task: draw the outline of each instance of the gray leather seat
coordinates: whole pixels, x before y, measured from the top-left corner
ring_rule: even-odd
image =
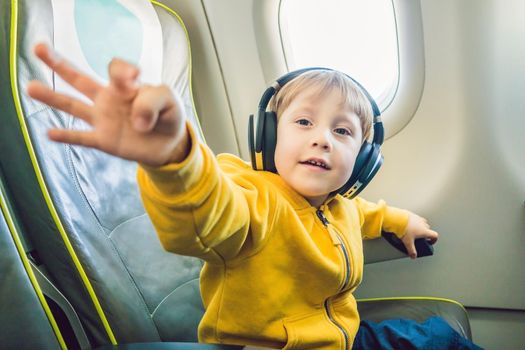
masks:
[[[136,165],[89,149],[53,143],[46,138],[46,131],[54,126],[82,129],[86,127],[82,122],[30,99],[24,92],[28,80],[38,79],[53,87],[55,83],[55,76],[35,60],[31,52],[33,44],[44,39],[53,44],[53,14],[49,0],[2,2],[0,6],[0,62],[9,62],[10,70],[0,68],[0,102],[2,106],[0,136],[0,167],[4,173],[6,184],[13,194],[12,204],[19,214],[20,226],[34,249],[30,252],[36,262],[47,269],[50,279],[73,306],[87,335],[91,347],[113,344],[167,342],[197,342],[197,327],[203,312],[198,280],[202,262],[198,259],[167,253],[161,247],[140,201],[135,179]],[[154,5],[162,30],[164,63],[162,67],[163,82],[179,91],[186,103],[186,112],[197,123],[191,100],[188,45],[182,25],[168,9]],[[390,318],[407,316],[403,303],[379,303],[360,302],[359,307],[363,318],[381,317]],[[448,305],[456,310],[450,313],[453,325],[469,337],[468,319],[461,315],[462,307]],[[425,309],[436,315],[443,309],[440,303],[432,301],[426,304],[418,302],[419,315],[425,315]],[[5,89],[13,83],[12,89]]]

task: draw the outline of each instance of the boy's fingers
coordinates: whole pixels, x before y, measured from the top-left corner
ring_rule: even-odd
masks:
[[[170,91],[167,87],[163,86],[158,87],[144,86],[140,90],[136,98],[133,102],[131,116],[131,122],[135,130],[142,132],[150,132],[156,125],[161,112],[171,108],[175,105]]]
[[[74,98],[62,94],[56,93],[40,82],[36,81],[31,81],[27,87],[27,93],[32,97],[46,104],[61,110],[81,119],[90,124],[92,123],[91,107],[84,103]]]
[[[65,81],[90,99],[93,100],[101,87],[99,84],[86,75],[78,71],[71,66],[68,61],[62,58],[55,52],[48,48],[47,45],[40,43],[35,46],[34,51],[37,57],[38,57],[61,77]]]
[[[96,136],[94,132],[88,131],[67,130],[63,129],[50,129],[48,132],[48,137],[52,140],[58,142],[77,145],[94,148],[98,148],[97,145]]]
[[[430,242],[431,244],[435,244],[437,241],[439,237],[439,235],[436,231],[432,230],[429,230],[429,234],[430,234],[428,238],[427,238]]]
[[[417,252],[415,247],[415,243],[412,239],[412,241],[408,242],[409,243],[405,245],[407,249],[407,252],[410,258],[413,259],[417,258]]]
[[[110,81],[110,85],[114,87],[119,93],[123,94],[125,98],[133,98],[136,94],[138,90],[136,83],[139,73],[139,69],[135,66],[121,59],[115,58],[110,62],[108,69]]]

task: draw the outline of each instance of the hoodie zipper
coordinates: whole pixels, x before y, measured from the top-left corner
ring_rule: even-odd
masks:
[[[339,290],[339,292],[343,291],[347,286],[349,282],[350,270],[350,265],[348,251],[342,238],[336,230],[330,230],[330,223],[326,217],[321,209],[317,209],[316,213],[318,217],[322,223],[327,229],[335,245],[340,245],[342,253],[345,263],[345,274],[344,279],[342,285]],[[324,303],[324,307],[326,311],[327,315],[329,319],[343,334],[345,342],[344,347],[345,350],[348,350],[349,339],[348,334],[344,328],[336,321],[332,314],[330,310],[330,304],[331,298],[327,298]]]

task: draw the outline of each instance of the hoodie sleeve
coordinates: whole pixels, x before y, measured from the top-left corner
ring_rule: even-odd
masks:
[[[381,232],[384,231],[394,233],[397,237],[401,238],[405,233],[406,228],[408,224],[409,212],[405,210],[393,207],[387,206],[385,202],[381,200],[377,203],[370,202],[356,196],[355,201],[359,214],[362,235],[363,239],[372,239],[381,237]]]
[[[192,145],[188,156],[181,162],[156,168],[140,165],[138,171],[137,177],[144,206],[152,221],[163,247],[170,252],[199,257],[211,263],[220,263],[239,255],[242,249],[250,249],[262,241],[270,215],[268,201],[256,196],[246,196],[246,190],[232,181],[230,177],[224,174],[211,150],[203,144],[199,143],[191,125],[187,124]],[[256,201],[258,221],[256,230],[251,230],[250,201]]]

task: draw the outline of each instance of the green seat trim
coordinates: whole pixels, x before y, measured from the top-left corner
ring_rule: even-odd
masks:
[[[18,227],[12,218],[11,209],[8,204],[6,199],[5,190],[3,185],[0,181],[0,208],[8,226],[12,238],[27,275],[36,294],[47,317],[53,330],[61,349],[68,349],[59,328],[46,300],[41,288],[40,287],[34,274],[29,261],[27,257],[21,240]]]
[[[460,307],[466,312],[466,310],[464,306],[460,303],[454,300],[444,298],[434,297],[411,296],[406,296],[408,297],[395,297],[375,298],[371,298],[357,299],[357,302],[363,302],[386,301],[406,300],[429,301],[433,301],[446,302],[454,304]]]

